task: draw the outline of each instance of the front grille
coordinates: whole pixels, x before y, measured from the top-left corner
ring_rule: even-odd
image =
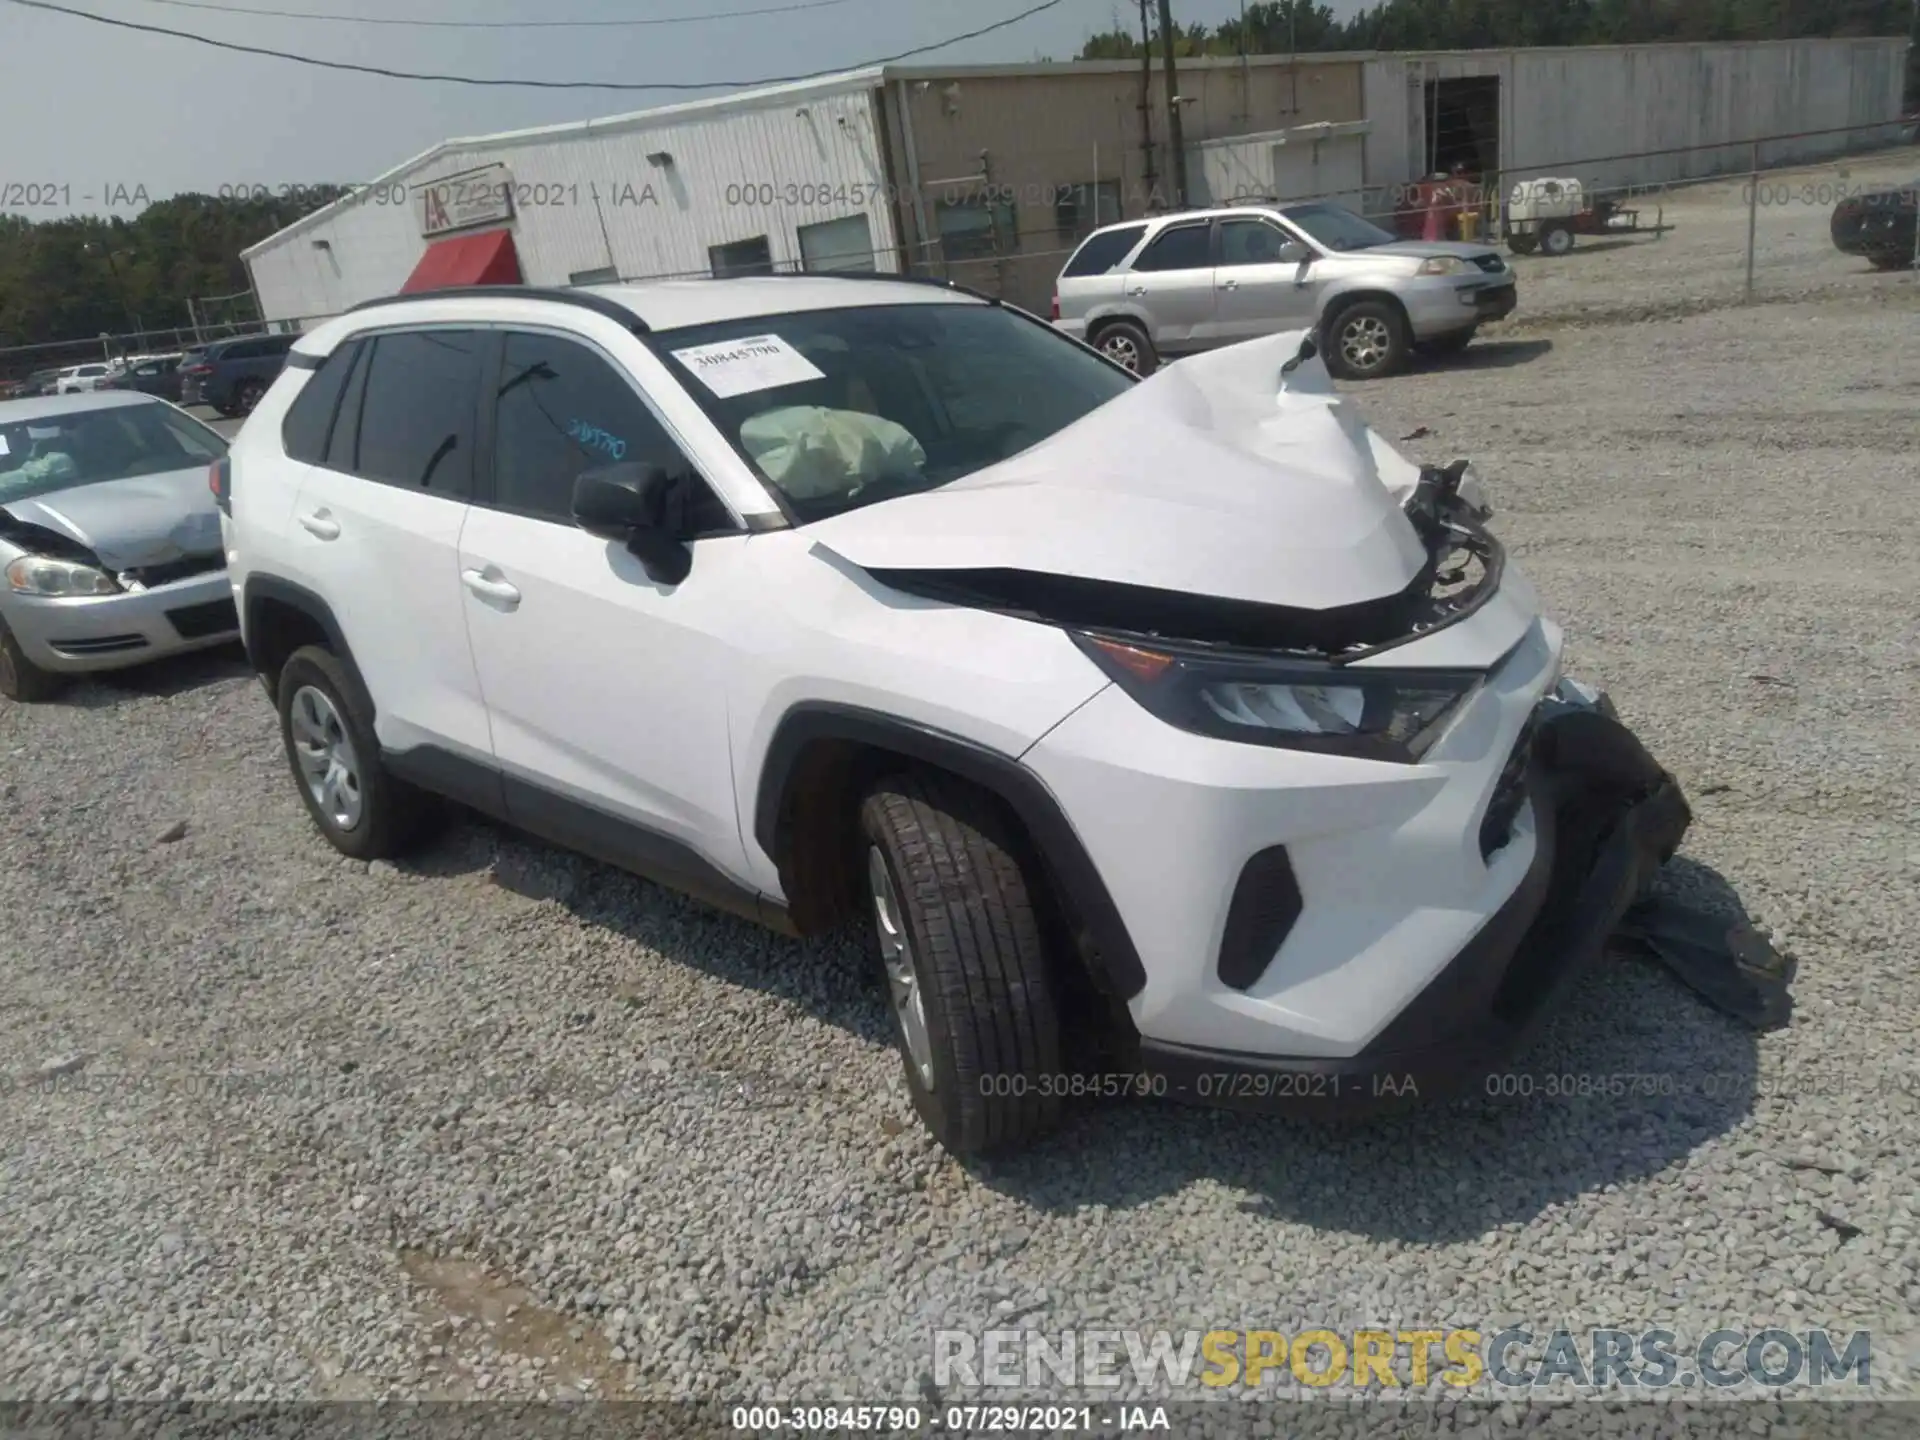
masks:
[[[239,628],[236,605],[230,597],[190,606],[171,609],[166,612],[168,619],[183,639],[196,639],[234,631]]]
[[[49,647],[56,651],[76,658],[145,648],[148,642],[144,636],[136,634],[67,639],[48,640]]]
[[[1302,912],[1304,902],[1284,847],[1276,846],[1256,853],[1244,866],[1230,903],[1216,969],[1223,984],[1245,992],[1261,977]]]
[[[1537,709],[1525,723],[1496,783],[1479,831],[1479,844],[1483,859],[1489,860],[1511,841],[1513,825],[1526,798],[1527,780],[1538,723]]]
[[[188,556],[173,561],[131,569],[123,573],[123,578],[130,579],[148,589],[177,582],[224,568],[224,557],[219,551],[207,554]]]

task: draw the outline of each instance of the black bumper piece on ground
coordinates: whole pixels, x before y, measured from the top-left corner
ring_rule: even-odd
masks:
[[[1692,815],[1677,783],[1618,721],[1596,711],[1552,706],[1540,718],[1528,778],[1537,842],[1534,860],[1515,892],[1464,948],[1366,1049],[1350,1058],[1282,1057],[1203,1050],[1143,1039],[1138,1054],[1143,1090],[1171,1098],[1231,1108],[1304,1114],[1357,1113],[1403,1107],[1480,1086],[1521,1051],[1567,986],[1600,955],[1620,918],[1682,841]]]

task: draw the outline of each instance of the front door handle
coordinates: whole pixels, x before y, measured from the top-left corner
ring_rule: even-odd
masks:
[[[1234,290],[1238,288],[1238,280],[1229,278],[1221,282],[1221,288],[1228,290]]]
[[[1135,296],[1145,295],[1147,289],[1143,284],[1127,287],[1127,294]]]
[[[491,577],[479,570],[466,569],[462,571],[462,581],[472,593],[485,599],[497,602],[509,609],[516,608],[521,599],[521,594],[515,586],[503,579]]]
[[[336,539],[341,532],[339,523],[331,518],[330,513],[325,507],[298,517],[298,523],[311,534],[322,540],[329,541]]]

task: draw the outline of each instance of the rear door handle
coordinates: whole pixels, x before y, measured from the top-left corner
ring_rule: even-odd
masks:
[[[317,538],[328,541],[336,539],[341,532],[339,523],[331,518],[330,512],[324,508],[298,516],[298,523],[306,530]]]
[[[1143,284],[1127,287],[1127,294],[1137,296],[1146,294],[1146,288]]]
[[[1227,279],[1221,282],[1221,288],[1228,290],[1234,290],[1238,288],[1238,283],[1237,279]]]
[[[491,577],[479,570],[466,569],[462,571],[462,581],[472,593],[485,599],[497,602],[509,609],[516,608],[521,599],[521,593],[510,583],[503,579]]]

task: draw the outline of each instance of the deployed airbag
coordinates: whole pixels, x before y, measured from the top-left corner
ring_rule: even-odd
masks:
[[[863,412],[814,406],[787,406],[763,412],[744,422],[740,432],[741,443],[768,479],[786,493],[802,500],[839,496],[875,482],[914,478],[925,464],[926,454],[919,441],[900,424]]]

